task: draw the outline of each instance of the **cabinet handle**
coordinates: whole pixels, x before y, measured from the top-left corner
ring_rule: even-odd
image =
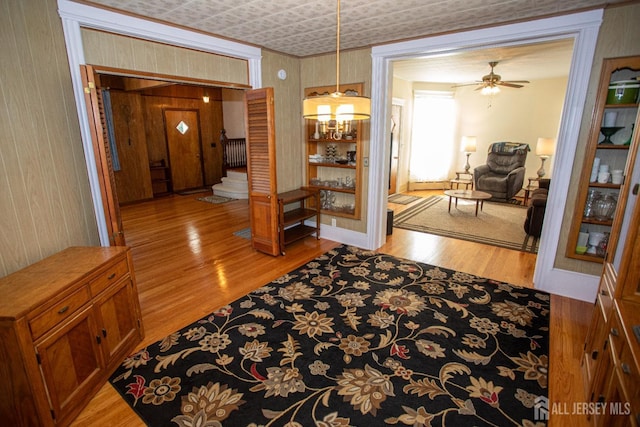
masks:
[[[65,306],[58,310],[58,314],[64,314],[67,310],[68,312],[69,307],[68,305],[66,306]]]
[[[640,184],[638,183],[636,183],[633,188],[632,193],[634,195],[638,195],[639,189]]]
[[[113,274],[112,272],[112,274],[108,276],[108,280],[109,280],[113,279],[116,275],[115,271]]]
[[[103,328],[102,330],[102,334],[105,339],[107,337],[107,333],[106,329]]]
[[[97,343],[100,344],[101,344],[101,340],[100,336],[96,336]]]
[[[619,336],[619,330],[618,332],[617,328],[612,328],[610,334],[611,332],[611,335],[616,337]]]
[[[624,373],[628,375],[631,374],[631,370],[628,364],[624,363],[621,363],[621,369],[623,372]]]
[[[593,360],[596,360],[598,356],[598,351],[596,350],[592,352],[591,356]]]
[[[602,289],[600,293],[602,294],[600,295],[606,296],[608,295],[607,291],[603,289]]]

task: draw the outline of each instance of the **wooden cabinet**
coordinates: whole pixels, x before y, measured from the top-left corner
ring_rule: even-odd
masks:
[[[582,361],[582,368],[585,385],[587,402],[596,403],[607,403],[602,412],[591,414],[590,418],[593,426],[640,426],[640,341],[640,204],[637,199],[638,183],[630,183],[633,188],[627,202],[630,215],[624,215],[624,238],[618,248],[611,246],[607,252],[591,323],[586,339]]]
[[[634,126],[638,124],[639,115],[637,89],[638,82],[636,78],[640,77],[640,56],[604,59],[599,83],[579,186],[579,191],[566,250],[567,257],[596,262],[603,262],[607,244],[616,246],[619,236],[621,220],[629,190],[627,180],[634,165],[639,138]],[[589,239],[586,247],[579,241],[581,233],[589,234]],[[598,177],[601,168],[608,168],[609,176]],[[594,243],[603,235],[603,243],[599,250]],[[621,171],[622,178],[618,179],[614,177],[614,171]],[[607,212],[608,205],[615,207]]]
[[[65,250],[4,278],[0,279],[0,338],[0,372],[3,377],[0,387],[0,416],[7,425],[18,426],[67,426],[98,390],[122,361],[144,337],[130,250],[125,247],[74,247]]]
[[[285,246],[315,233],[318,240],[320,233],[320,210],[319,212],[320,201],[319,190],[314,188],[303,188],[278,194],[279,218],[279,234],[280,250],[281,254],[285,255]],[[314,218],[316,223],[314,227],[305,224],[305,220]]]
[[[340,124],[307,120],[305,132],[307,152],[307,186],[320,190],[321,204],[321,213],[355,219],[359,219],[361,214],[362,172],[363,161],[362,154],[362,142],[361,121],[350,121]],[[319,95],[334,92],[335,86],[305,88],[305,96]],[[363,94],[363,83],[340,85],[340,91],[346,93]]]

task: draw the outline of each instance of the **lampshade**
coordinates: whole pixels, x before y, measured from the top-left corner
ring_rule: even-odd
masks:
[[[370,118],[370,98],[359,96],[346,95],[342,93],[336,92],[329,95],[314,96],[305,98],[303,102],[303,117],[309,119],[313,119],[321,121],[326,121],[334,119],[340,122],[351,120],[364,120]]]
[[[339,91],[340,49],[340,0],[337,0],[337,25],[336,48],[336,92],[326,95],[310,96],[304,99],[303,104],[303,117],[307,119],[314,119],[320,121],[336,120],[338,122],[343,122],[353,120],[365,120],[370,118],[370,99],[366,97],[357,95],[348,95]]]
[[[461,142],[462,151],[465,152],[476,152],[477,144],[477,138],[474,136],[463,136]]]
[[[536,148],[536,155],[542,157],[549,157],[554,153],[555,149],[555,139],[543,137],[539,137],[537,141]]]

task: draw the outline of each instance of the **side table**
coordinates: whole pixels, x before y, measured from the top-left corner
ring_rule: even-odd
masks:
[[[473,183],[473,173],[464,171],[455,171],[456,178],[450,180],[450,189],[453,189],[453,185],[455,184],[457,190],[460,185],[465,185],[465,190],[467,190],[470,186],[472,191],[474,186]]]
[[[534,185],[533,186],[533,182],[538,183],[540,179],[539,177],[530,177],[529,179],[528,177],[528,182],[527,186],[523,188],[525,194],[524,195],[524,206],[527,206],[530,194],[532,191],[538,188],[538,184]]]

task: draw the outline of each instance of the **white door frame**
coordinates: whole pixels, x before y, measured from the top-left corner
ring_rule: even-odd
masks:
[[[542,290],[591,302],[594,300],[598,284],[598,277],[554,268],[556,254],[564,248],[558,248],[558,242],[574,158],[599,29],[603,13],[602,9],[587,12],[533,21],[385,45],[372,48],[371,135],[368,199],[367,249],[375,249],[383,245],[386,237],[386,184],[389,180],[387,167],[389,156],[386,141],[391,102],[392,62],[396,60],[439,55],[484,47],[519,45],[565,38],[574,39],[574,48],[553,170],[554,183],[549,198],[549,205],[555,208],[546,210],[545,221],[534,276],[534,286]]]
[[[58,0],[58,12],[61,18],[80,128],[93,204],[101,246],[110,246],[95,159],[93,152],[91,136],[80,70],[80,65],[86,65],[81,28],[90,28],[186,48],[247,60],[249,76],[249,84],[254,88],[262,87],[261,49],[255,47],[194,32],[175,27],[66,0]]]

